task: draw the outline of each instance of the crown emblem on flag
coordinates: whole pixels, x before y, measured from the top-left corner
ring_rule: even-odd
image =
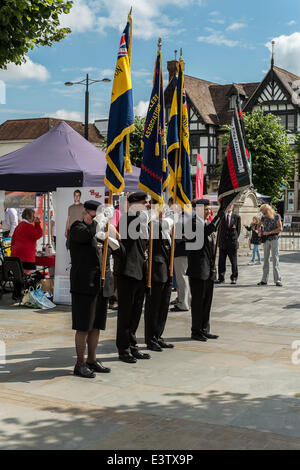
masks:
[[[122,34],[121,40],[120,43],[120,49],[119,47],[118,57],[120,57],[128,55],[127,47],[126,43],[126,39],[125,34]]]

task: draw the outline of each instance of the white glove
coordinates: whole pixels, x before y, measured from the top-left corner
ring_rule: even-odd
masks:
[[[109,207],[105,207],[103,211],[104,216],[108,219],[109,219],[109,220],[113,218],[115,213],[115,208],[114,210],[113,206],[107,206]]]
[[[96,221],[97,225],[96,232],[100,232],[104,231],[105,232],[106,227],[108,220],[108,218],[104,215],[103,211],[96,216],[94,220]]]

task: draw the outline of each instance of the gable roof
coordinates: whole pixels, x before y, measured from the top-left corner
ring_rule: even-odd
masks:
[[[261,88],[263,88],[265,83],[269,82],[270,78],[271,80],[273,75],[278,79],[283,87],[290,96],[291,98],[295,91],[292,87],[292,83],[296,81],[300,81],[300,77],[294,74],[276,66],[273,66],[267,73],[263,79],[258,85],[256,89],[249,98],[249,99],[245,104],[245,109],[248,110],[252,108],[259,96]],[[296,108],[300,104],[293,103]]]
[[[292,87],[292,83],[300,80],[300,77],[294,74],[276,66],[272,66],[275,73],[287,90],[291,96],[292,96],[295,90]]]
[[[8,120],[0,125],[0,140],[33,140],[46,133],[53,128],[60,122],[65,122],[83,137],[84,133],[84,124],[80,122],[51,118],[36,118],[34,119],[30,119]],[[94,124],[89,124],[89,141],[95,144],[100,144],[102,140],[100,133]]]

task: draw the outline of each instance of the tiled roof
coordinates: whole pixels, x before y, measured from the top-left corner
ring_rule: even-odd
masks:
[[[185,75],[184,79],[185,83],[185,88],[188,95],[198,110],[204,121],[209,124],[218,124],[218,119],[215,106],[210,92],[210,86],[215,85],[214,83],[186,75]]]
[[[30,119],[8,120],[0,125],[0,140],[34,140],[47,132],[58,124],[63,119],[47,118],[38,118],[34,119]],[[102,140],[100,133],[94,124],[89,124],[89,141],[95,144],[100,144]],[[63,120],[82,136],[84,135],[84,124],[80,122],[75,121]]]
[[[292,73],[280,68],[274,65],[273,69],[275,73],[281,81],[290,94],[293,95],[294,91],[292,87],[292,83],[296,81],[300,81],[300,77]]]
[[[232,119],[232,112],[229,111],[229,93],[230,89],[234,87],[241,95],[246,97],[250,97],[259,85],[259,83],[246,83],[242,84],[215,85],[211,85],[209,88],[216,111],[218,118],[218,123],[222,126],[226,124],[230,124]]]

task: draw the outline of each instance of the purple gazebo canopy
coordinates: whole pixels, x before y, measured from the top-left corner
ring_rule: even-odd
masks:
[[[95,187],[104,186],[104,179],[106,167],[105,153],[89,142],[63,121],[48,132],[24,147],[8,154],[0,158],[0,190],[34,191],[39,192],[55,191],[59,187]],[[125,191],[133,191],[137,189],[139,179],[140,169],[133,166],[133,173],[125,175]]]

